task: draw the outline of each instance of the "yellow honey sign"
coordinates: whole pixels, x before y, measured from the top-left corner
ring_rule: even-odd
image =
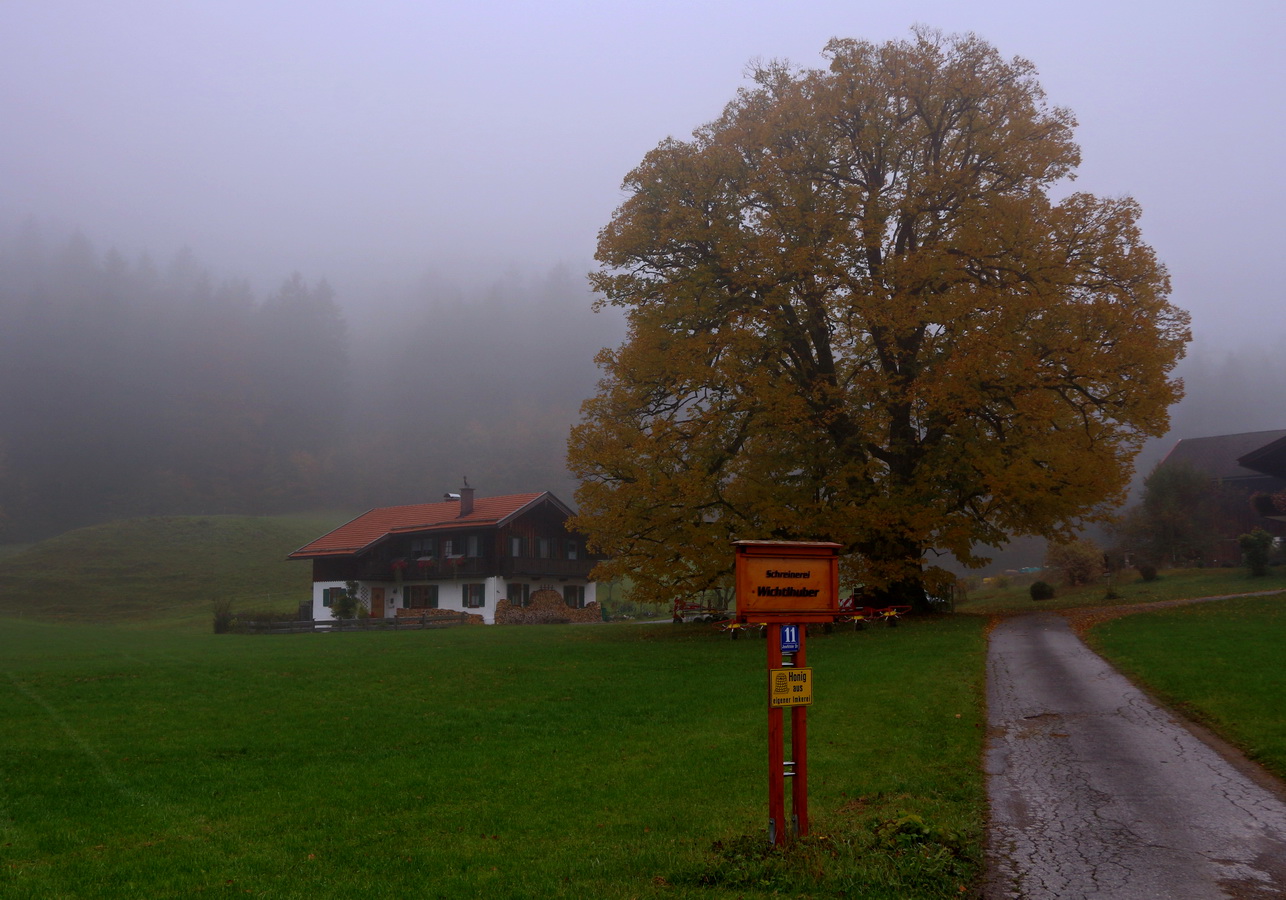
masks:
[[[812,668],[782,668],[769,670],[769,692],[770,708],[792,706],[810,705],[812,701]]]

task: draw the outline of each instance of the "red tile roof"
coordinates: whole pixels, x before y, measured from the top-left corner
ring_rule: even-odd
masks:
[[[561,508],[566,508],[547,491],[475,498],[472,511],[466,516],[459,515],[461,503],[457,500],[373,509],[291,553],[289,558],[309,558],[355,554],[388,535],[469,527],[497,525],[543,498],[547,497]]]

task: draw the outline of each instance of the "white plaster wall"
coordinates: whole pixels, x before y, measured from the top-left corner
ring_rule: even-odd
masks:
[[[507,581],[502,577],[495,576],[484,579],[484,608],[464,608],[463,603],[463,581],[439,581],[438,606],[441,608],[482,615],[486,624],[494,624],[497,602],[507,597]],[[409,584],[424,582],[405,582],[400,584],[384,582],[359,582],[359,591],[364,590],[368,597],[370,587],[383,587],[385,591],[387,615],[395,615],[394,609],[405,608],[405,587]],[[322,622],[335,619],[330,609],[323,605],[323,592],[330,588],[344,588],[347,583],[342,581],[314,582],[312,604],[313,618]],[[597,601],[597,582],[590,582],[586,584],[585,595],[586,604]],[[539,589],[540,583],[532,583],[532,591]]]
[[[329,582],[313,582],[313,599],[312,604],[313,620],[327,621],[335,619],[330,609],[323,606],[324,590],[332,588],[345,588],[346,582],[340,581],[333,581]]]
[[[473,609],[468,611],[475,613],[482,613],[486,624],[495,624],[495,612],[498,600],[504,595],[505,587],[505,580],[497,575],[486,579],[484,591],[485,605],[484,609]]]

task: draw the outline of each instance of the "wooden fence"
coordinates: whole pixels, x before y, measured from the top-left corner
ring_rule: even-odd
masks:
[[[351,631],[390,630],[419,630],[452,627],[465,624],[470,620],[468,614],[448,615],[440,613],[433,615],[411,616],[405,615],[394,618],[370,618],[335,620],[272,621],[265,622],[237,621],[231,630],[237,633],[264,634],[282,634]]]

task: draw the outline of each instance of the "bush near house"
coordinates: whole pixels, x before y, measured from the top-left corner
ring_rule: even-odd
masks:
[[[1047,551],[1045,566],[1059,572],[1067,586],[1078,586],[1088,584],[1098,579],[1106,570],[1103,550],[1094,542],[1087,539],[1079,539],[1065,544],[1050,544]]]
[[[1240,536],[1238,542],[1243,552],[1243,557],[1251,575],[1257,577],[1261,577],[1267,574],[1269,557],[1273,544],[1273,537],[1267,532],[1259,527],[1251,532]]]
[[[346,581],[345,590],[333,596],[331,610],[333,616],[337,619],[352,619],[361,617],[364,613],[368,614],[366,607],[362,604],[359,595],[359,584],[355,581]]]

